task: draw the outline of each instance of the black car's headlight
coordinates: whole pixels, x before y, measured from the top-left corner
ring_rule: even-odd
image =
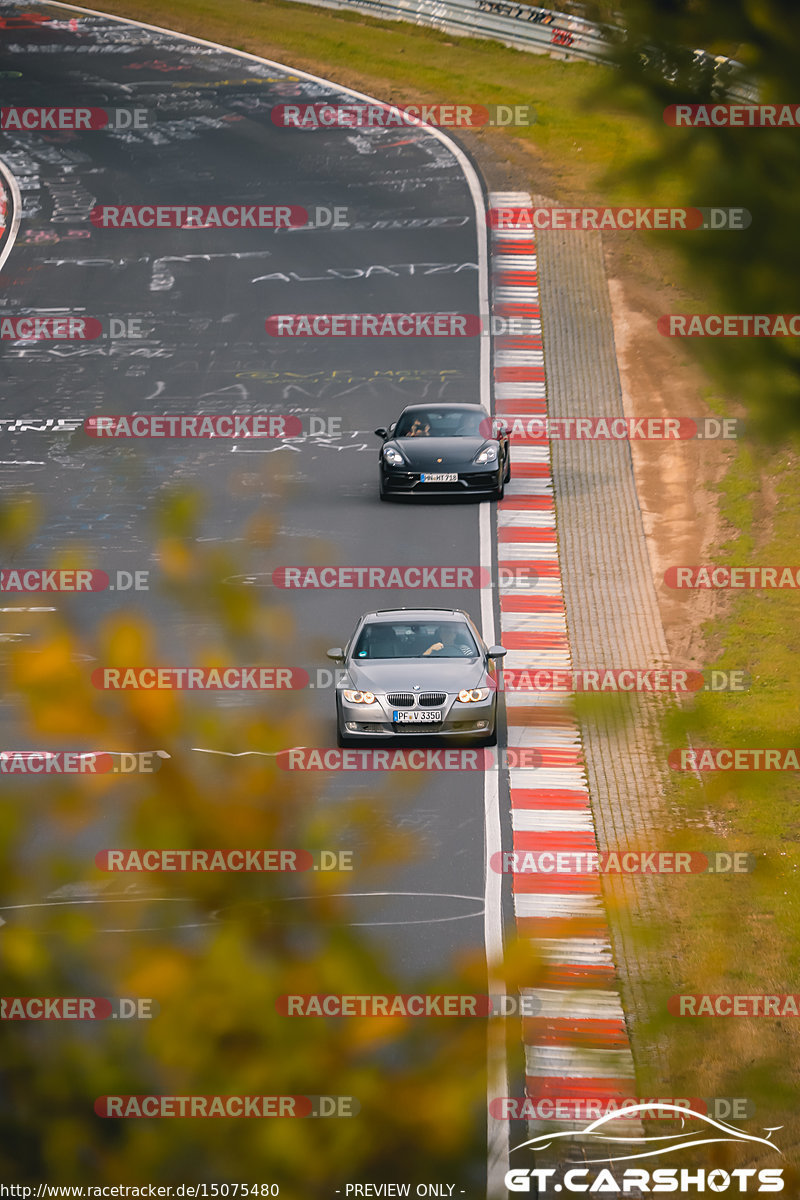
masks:
[[[401,466],[405,464],[405,460],[398,450],[390,446],[386,446],[383,450],[383,457],[385,462],[391,466]]]
[[[343,690],[343,695],[346,701],[353,704],[373,704],[376,699],[375,695],[369,691]]]
[[[484,465],[496,462],[498,459],[498,450],[497,446],[493,444],[482,448],[475,457],[474,462],[479,465]]]
[[[463,703],[478,702],[484,701],[489,697],[490,688],[478,688],[476,689],[469,689],[461,690],[458,694],[458,700]]]

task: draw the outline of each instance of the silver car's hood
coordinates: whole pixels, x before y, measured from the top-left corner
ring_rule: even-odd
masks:
[[[348,671],[355,689],[381,693],[391,691],[413,691],[418,684],[420,691],[433,691],[456,692],[462,689],[486,686],[484,666],[481,658],[438,658],[433,657],[398,660],[349,660]]]

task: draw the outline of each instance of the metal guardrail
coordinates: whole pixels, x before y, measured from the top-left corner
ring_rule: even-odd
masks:
[[[507,0],[296,0],[296,2],[354,11],[389,20],[401,20],[467,37],[490,39],[511,47],[535,53],[548,54],[568,60],[579,59],[596,63],[611,62],[615,41],[626,36],[621,28],[595,24],[580,16]],[[712,56],[701,50],[693,50],[692,54],[695,68],[712,76],[720,94],[738,102],[755,103],[758,99],[757,90],[741,78],[744,70],[740,64],[723,56]],[[650,52],[644,47],[639,53],[643,62],[650,57]],[[671,78],[668,69],[665,78]]]
[[[296,0],[342,10],[354,10],[388,20],[403,20],[464,36],[491,39],[506,45],[531,52],[560,54],[567,58],[579,58],[595,62],[607,60],[610,52],[610,41],[603,28],[580,17],[525,4],[511,3],[506,0]]]

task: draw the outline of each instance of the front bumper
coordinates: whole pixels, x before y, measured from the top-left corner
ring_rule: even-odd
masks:
[[[491,692],[487,700],[468,703],[462,703],[450,695],[442,707],[443,720],[436,723],[410,723],[396,724],[392,719],[394,708],[387,703],[385,696],[379,696],[372,705],[348,703],[341,694],[336,698],[341,730],[348,736],[408,739],[424,737],[441,738],[489,734],[495,726],[496,695]]]
[[[480,495],[491,496],[495,495],[501,485],[502,473],[500,466],[491,470],[459,471],[457,482],[428,484],[420,481],[420,471],[405,471],[400,468],[387,470],[382,463],[380,469],[385,494],[418,498],[424,497]]]

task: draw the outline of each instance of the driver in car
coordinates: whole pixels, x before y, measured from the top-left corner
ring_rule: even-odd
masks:
[[[433,643],[421,654],[426,657],[433,655],[443,657],[473,656],[474,650],[464,641],[458,627],[451,625],[438,628],[438,640]]]

